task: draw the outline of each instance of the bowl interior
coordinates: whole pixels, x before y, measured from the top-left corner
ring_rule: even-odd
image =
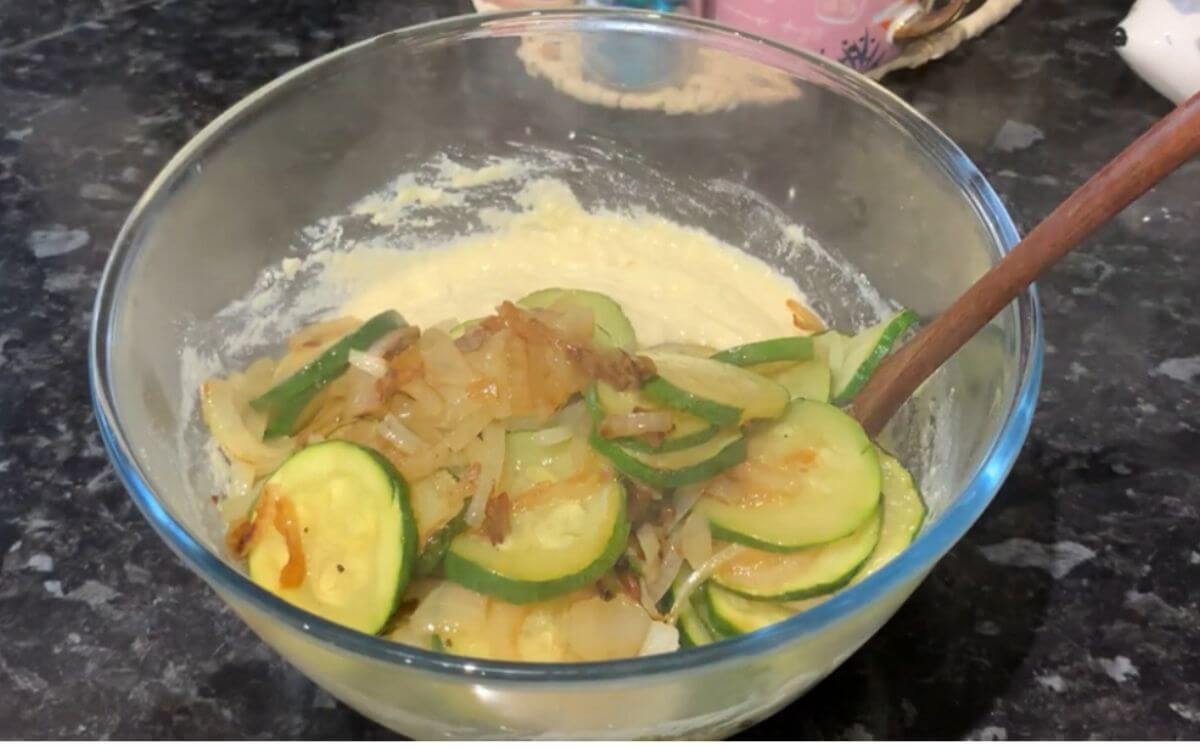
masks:
[[[92,372],[98,410],[119,467],[154,524],[212,582],[215,563],[200,548],[226,560],[210,496],[216,491],[195,400],[201,377],[242,366],[280,342],[289,329],[327,313],[330,297],[313,293],[311,276],[278,272],[281,260],[368,242],[420,248],[480,227],[480,208],[511,208],[520,179],[460,188],[451,204],[416,205],[396,227],[377,227],[349,209],[364,197],[403,180],[436,185],[448,162],[479,168],[504,157],[521,162],[523,179],[549,177],[567,182],[587,207],[620,211],[647,210],[708,232],[793,276],[823,316],[836,327],[861,328],[896,304],[933,316],[994,262],[1016,235],[991,190],[960,152],[919,116],[871,84],[831,64],[702,23],[625,14],[567,12],[462,20],[388,34],[319,60],[258,91],[203,132],[165,169],[136,210],[119,239],[98,301]],[[972,505],[932,543],[912,551],[911,569],[928,568],[983,509],[1007,469],[1028,425],[1012,413],[1032,397],[1040,332],[1031,296],[999,317],[933,378],[894,423],[884,441],[914,471],[935,514],[928,535],[973,485]],[[622,59],[640,59],[657,73],[633,80]],[[1005,452],[995,449],[1007,429]]]

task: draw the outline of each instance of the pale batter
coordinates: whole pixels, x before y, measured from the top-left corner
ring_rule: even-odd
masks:
[[[596,290],[612,297],[624,308],[643,346],[669,341],[685,341],[719,348],[795,333],[785,301],[804,298],[794,283],[762,261],[716,240],[711,235],[647,214],[590,213],[585,211],[565,184],[545,179],[531,184],[520,194],[525,210],[517,213],[488,212],[485,217],[495,231],[469,236],[448,245],[414,252],[362,246],[333,259],[328,277],[350,292],[341,312],[364,319],[385,309],[398,309],[412,323],[426,327],[452,320],[463,321],[489,314],[503,300],[514,300],[546,286]]]

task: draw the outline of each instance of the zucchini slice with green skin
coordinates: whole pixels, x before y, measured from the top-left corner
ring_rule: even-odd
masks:
[[[658,374],[643,385],[643,394],[671,408],[690,413],[712,424],[729,426],[760,418],[776,418],[785,411],[789,400],[787,390],[768,378],[745,369],[715,360],[665,352],[648,353]]]
[[[689,605],[688,610],[680,612],[676,622],[676,628],[680,633],[680,648],[694,648],[714,643],[717,639],[709,630],[703,621]]]
[[[788,552],[842,538],[865,524],[879,505],[881,477],[877,454],[859,423],[834,406],[814,401],[794,400],[782,418],[749,437],[746,465],[703,495],[696,508],[708,518],[714,537],[766,550]]]
[[[405,319],[396,311],[385,311],[371,318],[356,330],[341,339],[285,380],[250,402],[252,407],[269,415],[263,438],[268,439],[289,435],[294,431],[296,419],[318,391],[347,369],[350,350],[364,350],[385,334],[407,325]]]
[[[441,571],[443,562],[451,542],[467,528],[465,517],[466,511],[465,506],[459,513],[433,532],[416,559],[414,571],[416,575],[424,577],[437,576]]]
[[[636,338],[634,329],[619,304],[606,295],[594,291],[555,288],[536,291],[518,300],[516,304],[522,307],[533,309],[548,307],[559,301],[580,305],[589,308],[593,314],[595,330],[592,342],[598,346],[631,349],[636,345]]]
[[[496,546],[480,531],[468,530],[452,540],[443,563],[446,578],[466,588],[517,605],[553,598],[591,584],[611,568],[626,548],[629,531],[622,483],[615,477],[598,473],[595,482],[570,480],[581,469],[574,457],[579,451],[569,446],[576,438],[548,447],[539,446],[531,434],[510,433],[500,489],[508,493],[513,504],[508,535]],[[523,505],[521,496],[541,485],[555,489]]]
[[[742,462],[746,458],[747,441],[739,431],[727,429],[705,443],[697,446],[667,453],[650,453],[631,450],[601,437],[593,431],[590,444],[598,452],[610,460],[619,471],[645,484],[659,488],[672,488],[707,480]]]
[[[509,431],[506,436],[505,460],[498,487],[514,498],[541,484],[559,482],[572,476],[580,468],[579,462],[584,457],[594,458],[587,447],[579,444],[580,438],[572,436],[562,440],[549,443],[543,442],[543,429]]]
[[[672,430],[656,445],[637,437],[612,438],[612,442],[629,449],[649,453],[667,453],[693,447],[709,441],[719,432],[720,428],[685,412],[671,410],[674,424]],[[632,413],[636,408],[644,411],[661,410],[662,406],[651,401],[638,392],[618,391],[600,380],[591,384],[585,392],[585,400],[592,416],[594,425],[598,428],[605,416],[613,414],[623,415]]]
[[[846,586],[853,586],[888,563],[912,542],[923,524],[927,509],[910,475],[897,460],[885,451],[876,447],[879,454],[883,476],[883,523],[879,541],[871,555]],[[785,605],[793,612],[805,611],[826,601],[832,595],[822,595],[812,598],[789,602]]]
[[[384,457],[365,447],[337,439],[308,446],[285,461],[267,481],[264,491],[273,501],[261,501],[256,505],[254,538],[248,557],[249,576],[259,585],[296,606],[350,628],[372,634],[380,631],[391,618],[411,577],[419,541],[405,480]],[[303,554],[302,578],[297,585],[281,586],[285,568],[298,548]],[[287,534],[295,534],[298,544],[289,544]]]
[[[836,591],[849,583],[870,557],[879,542],[883,520],[883,510],[877,509],[867,523],[850,535],[837,540],[792,553],[774,553],[750,549],[720,567],[710,581],[746,598],[760,600],[791,600],[804,599]]]
[[[693,594],[690,600],[681,604],[678,613],[676,621],[676,628],[680,634],[680,641],[681,647],[697,647],[710,644],[718,640],[691,602],[697,598],[697,594]],[[668,598],[673,598],[690,572],[685,566],[676,579],[668,593]]]
[[[705,597],[709,618],[718,635],[724,637],[736,637],[777,623],[795,614],[792,610],[773,602],[752,600],[737,595],[719,586],[706,584],[698,594]]]
[[[812,359],[781,370],[769,373],[755,369],[786,388],[792,400],[802,399],[825,402],[830,400],[832,373],[827,363],[819,359]]]
[[[694,419],[679,419],[670,433],[659,444],[652,444],[635,437],[618,438],[613,441],[619,445],[631,450],[653,454],[669,453],[698,446],[713,439],[720,431],[720,427]]]
[[[705,421],[720,426],[734,426],[740,422],[742,413],[739,408],[716,402],[697,396],[674,385],[661,377],[656,376],[643,384],[643,392],[654,401],[673,409],[690,413]]]
[[[477,532],[462,533],[452,541],[443,563],[446,578],[474,591],[514,604],[524,604],[549,599],[569,593],[590,584],[611,569],[626,547],[629,525],[626,517],[624,493],[619,481],[611,481],[594,488],[589,496],[565,496],[536,508],[514,512],[510,533],[500,545],[493,546],[485,536]]]
[[[878,544],[870,557],[850,582],[856,583],[885,565],[907,547],[920,531],[927,514],[927,508],[912,477],[896,458],[876,446],[882,474],[882,491],[883,525]]]
[[[760,341],[729,348],[712,355],[711,359],[743,367],[767,363],[785,361],[801,362],[813,358],[813,342],[811,337],[794,336]]]
[[[918,319],[912,310],[902,310],[886,320],[849,337],[835,331],[826,331],[813,337],[817,355],[827,361],[833,373],[832,386],[832,402],[836,404],[847,404],[863,387],[883,359],[892,349],[903,334],[915,325]]]

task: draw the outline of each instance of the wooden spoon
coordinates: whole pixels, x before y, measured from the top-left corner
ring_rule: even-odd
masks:
[[[1200,150],[1200,94],[1196,94],[1154,125],[1059,205],[996,265],[900,349],[886,357],[850,406],[850,413],[860,421],[869,435],[876,436],[917,387],[1030,284],[1097,229]]]

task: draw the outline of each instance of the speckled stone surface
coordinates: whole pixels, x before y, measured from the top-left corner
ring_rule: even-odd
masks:
[[[75,0],[40,3],[0,0],[0,604],[0,737],[387,737],[388,733],[340,705],[271,653],[158,540],[120,487],[99,443],[85,382],[86,332],[98,276],[122,219],[158,169],[200,127],[250,90],[305,60],[376,32],[466,9],[466,2],[427,1]],[[993,507],[875,639],[814,691],[745,736],[831,738],[1200,737],[1200,411],[1200,276],[1195,269],[1196,226],[1200,225],[1200,163],[1194,162],[1140,201],[1041,284],[1049,344],[1045,385],[1030,441]],[[1126,0],[1031,0],[1003,25],[939,63],[891,78],[888,83],[957,139],[987,174],[1025,228],[1126,142],[1170,107],[1121,65],[1108,43]]]

